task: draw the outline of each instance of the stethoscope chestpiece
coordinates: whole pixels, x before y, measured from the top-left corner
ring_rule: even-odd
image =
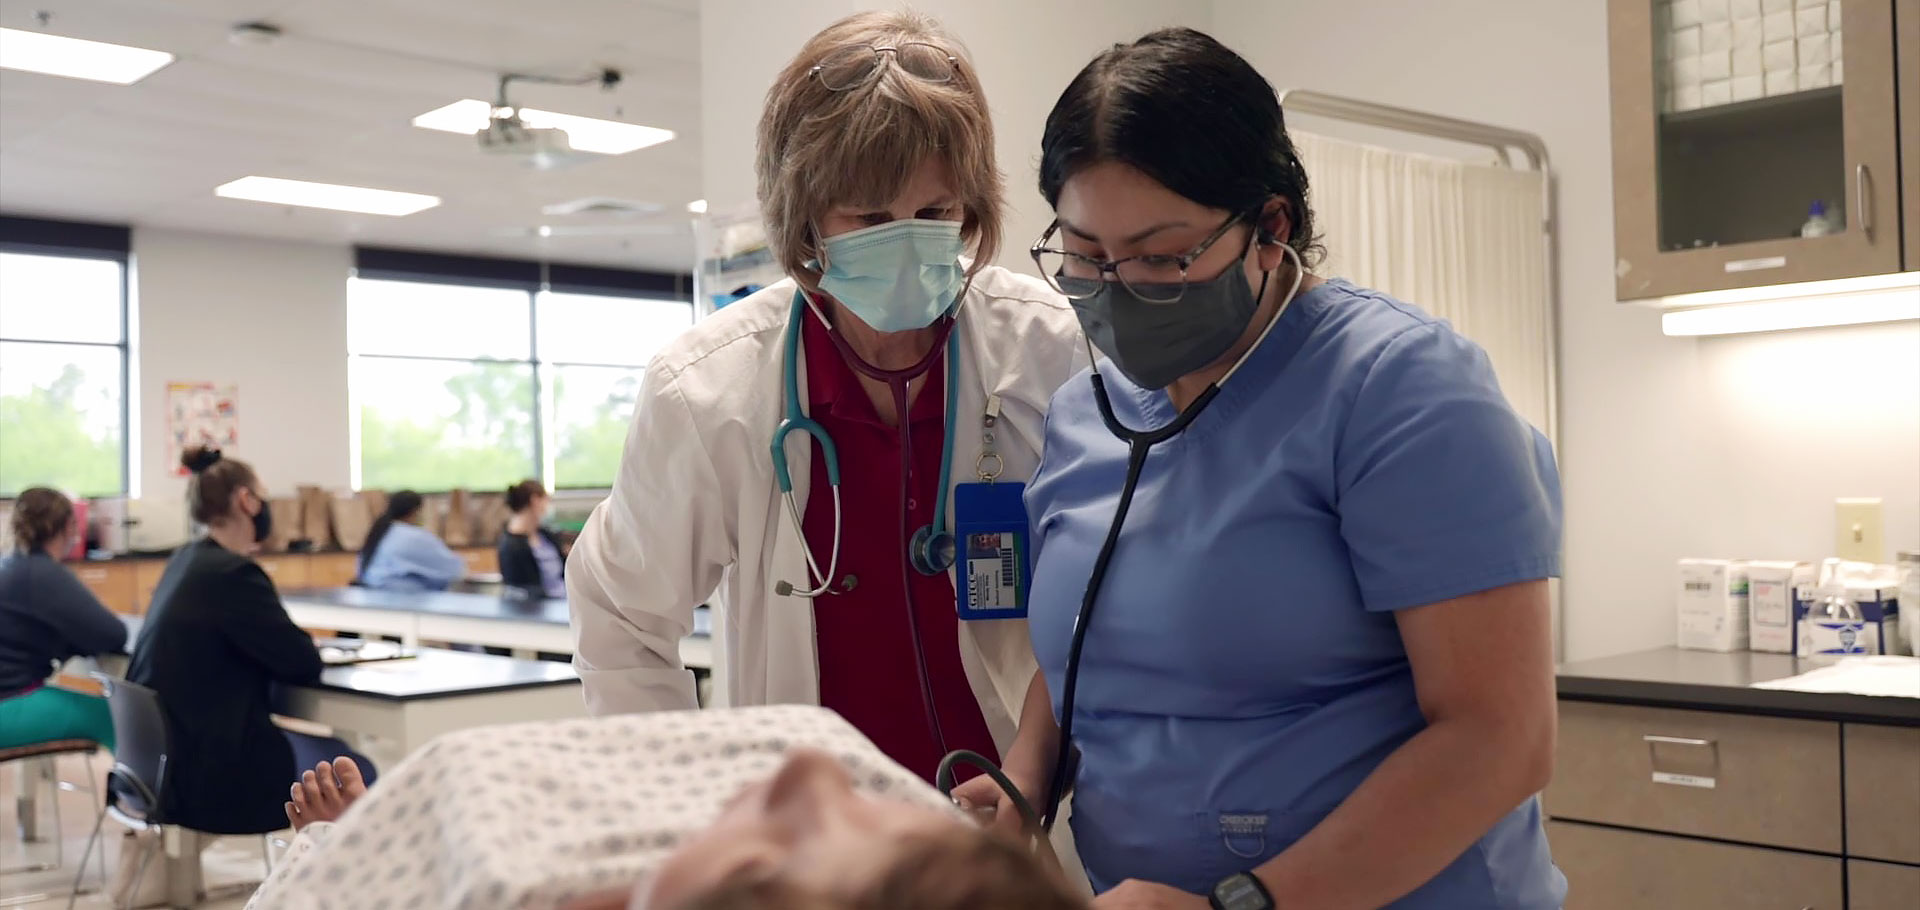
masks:
[[[932,525],[925,525],[916,531],[909,544],[909,558],[915,570],[924,575],[936,575],[946,572],[955,565],[957,558],[957,543],[954,535],[944,530],[936,532]]]

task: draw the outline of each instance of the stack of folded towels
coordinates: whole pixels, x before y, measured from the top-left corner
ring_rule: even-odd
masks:
[[[1686,111],[1840,85],[1843,79],[1841,44],[1841,0],[1655,0],[1656,83],[1662,112]]]

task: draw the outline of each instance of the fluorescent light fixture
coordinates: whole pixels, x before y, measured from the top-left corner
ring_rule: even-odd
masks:
[[[539,225],[536,230],[537,235],[544,238],[553,236],[554,231],[551,225]]]
[[[1666,336],[1690,336],[1747,333],[1920,319],[1920,272],[1903,273],[1681,295],[1664,298],[1660,303],[1681,308],[1662,314],[1662,328]]]
[[[429,195],[257,176],[248,176],[217,187],[214,194],[221,197],[269,203],[389,216],[408,215],[440,205],[441,198]]]
[[[42,32],[0,28],[0,68],[122,85],[135,83],[172,62],[176,58],[168,52],[53,35]]]
[[[708,202],[704,199],[700,199],[687,204],[687,211],[692,214],[705,214],[708,210]]]
[[[627,123],[562,114],[522,107],[517,111],[527,127],[537,129],[553,128],[565,131],[570,145],[575,150],[610,155],[623,154],[675,139],[675,133],[669,130]],[[415,117],[411,123],[417,127],[455,133],[472,134],[485,129],[492,115],[492,104],[476,99],[465,99]]]

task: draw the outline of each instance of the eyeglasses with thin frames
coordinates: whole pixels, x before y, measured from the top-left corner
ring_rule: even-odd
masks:
[[[836,51],[810,70],[809,74],[830,91],[841,92],[861,87],[876,78],[886,61],[890,60],[903,72],[922,81],[937,84],[952,83],[957,77],[959,62],[957,58],[938,46],[922,42],[907,42],[894,46],[852,45]]]
[[[1139,299],[1154,303],[1175,303],[1183,297],[1188,282],[1187,269],[1237,225],[1251,220],[1260,209],[1254,209],[1230,218],[1189,252],[1180,255],[1146,254],[1111,261],[1046,246],[1062,228],[1057,219],[1033,246],[1030,252],[1043,277],[1056,290],[1071,299],[1087,299],[1097,294],[1110,275],[1116,278]]]

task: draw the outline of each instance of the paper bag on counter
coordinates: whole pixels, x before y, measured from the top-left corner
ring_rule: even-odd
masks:
[[[373,519],[367,508],[367,503],[359,497],[358,496],[331,497],[328,501],[334,536],[340,548],[347,551],[358,551],[364,545]]]
[[[331,498],[323,488],[316,486],[299,486],[298,493],[301,503],[300,516],[300,529],[295,538],[309,541],[313,550],[324,550],[331,546],[332,539],[331,530],[330,504]]]
[[[469,505],[470,492],[464,489],[455,489],[450,493],[441,536],[444,542],[450,547],[459,548],[471,545],[473,528],[470,516]]]
[[[512,515],[505,502],[505,497],[499,493],[473,496],[469,505],[476,517],[474,544],[484,546],[492,546],[496,544]]]
[[[269,536],[261,545],[263,552],[274,553],[287,552],[290,543],[300,534],[302,527],[302,500],[296,496],[284,498],[274,498],[270,500],[273,520]]]
[[[384,490],[363,490],[358,494],[366,506],[368,514],[376,519],[384,514],[389,501],[389,495]]]

